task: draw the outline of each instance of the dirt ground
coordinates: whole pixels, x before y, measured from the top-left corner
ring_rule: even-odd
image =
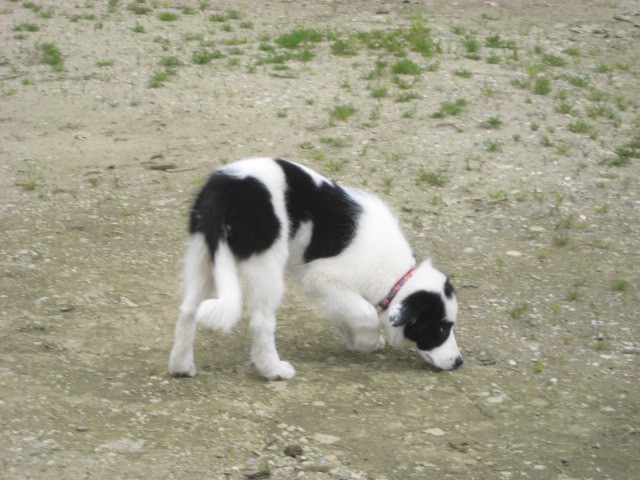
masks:
[[[10,479],[150,478],[467,479],[636,479],[640,468],[639,295],[640,209],[640,2],[627,1],[287,1],[167,2],[0,0],[0,477]],[[284,157],[299,161],[341,182],[374,191],[395,208],[419,258],[433,256],[435,264],[451,275],[461,304],[456,334],[466,364],[452,373],[438,373],[424,364],[415,351],[388,348],[379,354],[361,355],[345,351],[327,322],[291,287],[279,314],[278,346],[282,357],[295,366],[298,376],[289,382],[264,382],[248,362],[249,339],[245,323],[227,336],[201,330],[196,343],[197,377],[177,380],[165,373],[180,299],[180,271],[189,205],[202,180],[218,165],[252,155]],[[298,45],[286,42],[296,30],[314,34]]]

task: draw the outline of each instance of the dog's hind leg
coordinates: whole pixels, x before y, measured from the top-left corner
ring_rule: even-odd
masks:
[[[294,377],[295,371],[291,364],[280,359],[275,343],[276,318],[275,314],[284,292],[284,262],[271,253],[263,256],[257,256],[242,263],[242,272],[247,288],[247,302],[250,318],[250,327],[253,337],[251,352],[252,361],[262,376],[270,380],[287,380]]]
[[[195,316],[198,306],[210,293],[212,289],[211,261],[209,251],[203,235],[199,233],[191,235],[184,260],[183,281],[184,295],[175,329],[175,338],[169,361],[169,373],[175,376],[194,376],[196,372],[193,353],[193,345],[196,334],[196,323]]]

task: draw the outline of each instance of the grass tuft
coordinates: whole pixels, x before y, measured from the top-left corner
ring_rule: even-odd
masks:
[[[43,43],[38,45],[38,49],[41,51],[40,62],[43,64],[49,65],[56,71],[60,71],[64,70],[64,62],[63,57],[60,51],[56,45],[52,43]]]

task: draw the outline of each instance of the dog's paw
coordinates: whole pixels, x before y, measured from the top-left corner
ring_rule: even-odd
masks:
[[[271,381],[288,380],[292,379],[295,375],[295,370],[293,366],[288,362],[284,361],[279,361],[277,365],[273,368],[268,371],[261,372],[264,377]]]
[[[172,359],[169,364],[169,374],[174,377],[180,378],[181,377],[194,377],[196,374],[196,369],[195,365],[192,361],[183,363],[174,361]]]
[[[381,350],[385,348],[386,343],[385,339],[383,335],[379,335],[378,341],[375,346],[374,351]]]
[[[379,350],[384,349],[386,343],[385,339],[382,335],[374,336],[366,336],[362,335],[356,337],[354,341],[355,351],[362,353],[370,353]]]

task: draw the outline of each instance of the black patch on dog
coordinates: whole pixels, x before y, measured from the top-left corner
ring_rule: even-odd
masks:
[[[344,250],[351,242],[355,235],[357,224],[362,208],[343,188],[332,182],[323,182],[319,187],[308,173],[296,165],[285,160],[277,159],[277,163],[281,166],[285,174],[287,183],[286,206],[290,220],[289,238],[294,237],[302,222],[309,221],[313,222],[313,229],[311,241],[304,253],[305,263],[316,259],[336,256]]]
[[[444,291],[446,298],[451,299],[453,296],[455,292],[454,288],[450,282],[448,277],[444,285]]]
[[[446,310],[443,300],[439,294],[422,290],[410,295],[402,301],[400,310],[391,321],[394,326],[404,326],[404,337],[417,343],[418,349],[425,351],[431,350],[443,344],[449,336],[453,323],[446,319]]]
[[[212,259],[221,240],[225,240],[234,254],[241,259],[245,259],[270,247],[279,236],[281,227],[273,207],[270,193],[265,185],[254,177],[238,178],[219,170],[211,176],[198,195],[191,211],[189,230],[191,234],[198,232],[204,233]]]

